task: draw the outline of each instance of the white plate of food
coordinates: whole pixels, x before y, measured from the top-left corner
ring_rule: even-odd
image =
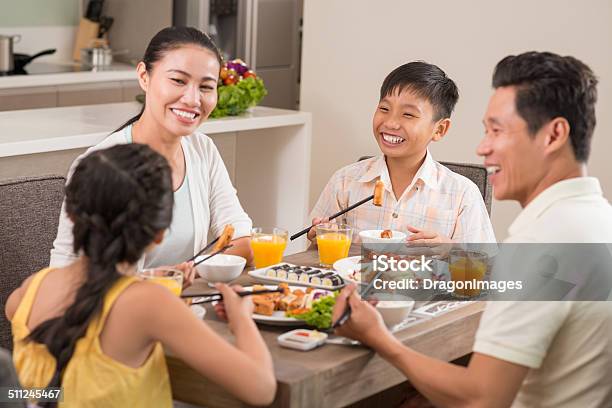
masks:
[[[342,288],[345,284],[343,277],[333,270],[315,267],[300,266],[284,262],[274,265],[249,271],[248,275],[261,282],[270,283],[285,283],[296,286],[304,286],[329,290],[336,290]]]
[[[327,296],[332,294],[332,292],[320,289],[308,288],[297,286],[289,286],[285,284],[277,285],[255,285],[249,288],[244,288],[247,290],[254,290],[284,288],[284,293],[271,293],[259,295],[253,295],[251,298],[256,306],[253,315],[253,320],[259,323],[280,326],[298,326],[307,325],[304,321],[293,317],[287,316],[287,311],[299,312],[301,311],[306,312],[310,310],[313,302],[322,297]]]
[[[333,264],[333,268],[344,280],[358,284],[362,284],[362,274],[364,271],[371,270],[372,266],[371,262],[369,263],[362,263],[363,258],[360,256],[352,256],[350,257],[344,258],[337,261]]]

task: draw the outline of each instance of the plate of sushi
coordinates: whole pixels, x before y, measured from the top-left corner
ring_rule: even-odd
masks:
[[[259,281],[271,283],[287,283],[291,285],[303,286],[307,286],[321,289],[334,290],[342,288],[346,283],[342,277],[337,272],[333,270],[311,267],[294,265],[289,263],[280,263],[248,272],[249,275]]]
[[[334,292],[310,287],[290,286],[285,283],[281,283],[277,286],[273,285],[253,285],[251,290],[272,289],[280,288],[283,292],[269,293],[251,296],[254,306],[253,320],[259,323],[284,326],[298,326],[307,325],[325,329],[331,325],[331,315],[335,299]]]

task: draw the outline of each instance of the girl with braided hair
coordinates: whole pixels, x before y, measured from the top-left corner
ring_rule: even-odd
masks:
[[[162,242],[165,230],[171,225],[173,201],[171,170],[165,158],[143,144],[127,144],[94,151],[79,162],[66,189],[66,211],[73,223],[73,250],[80,255],[72,264],[59,268],[47,268],[29,277],[7,300],[6,313],[12,325],[14,345],[13,357],[21,384],[25,387],[63,387],[63,407],[172,407],[169,379],[162,345],[203,375],[210,378],[249,404],[266,404],[272,402],[276,386],[270,355],[251,317],[253,305],[249,297],[238,297],[233,289],[220,283],[217,288],[224,294],[223,313],[236,337],[235,345],[226,342],[201,320],[177,297],[160,285],[135,278],[136,264],[143,254]]]
[[[250,263],[252,256],[249,244],[252,222],[241,206],[217,148],[209,137],[197,131],[202,122],[207,119],[217,104],[217,84],[222,60],[218,49],[208,36],[195,28],[183,27],[170,27],[162,30],[152,38],[137,69],[139,83],[145,94],[145,103],[140,113],[129,120],[116,131],[77,159],[73,165],[92,151],[117,144],[140,143],[148,145],[166,158],[172,170],[172,186],[175,198],[174,217],[163,243],[147,254],[139,263],[139,267],[148,268],[171,265],[185,273],[185,282],[189,285],[195,274],[193,263],[183,263],[204,247],[212,239],[220,236],[225,226],[229,224],[234,226],[233,245],[226,253],[242,256]],[[51,254],[51,266],[62,266],[71,262],[77,256],[72,250],[71,221],[62,210],[57,236]]]

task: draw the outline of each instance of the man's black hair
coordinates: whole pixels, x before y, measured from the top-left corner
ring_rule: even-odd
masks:
[[[546,123],[555,118],[562,117],[569,121],[571,145],[576,159],[581,162],[586,162],[589,156],[591,139],[596,124],[595,107],[597,99],[597,79],[591,69],[581,61],[571,56],[561,56],[553,53],[531,51],[519,55],[506,57],[497,64],[493,75],[492,84],[494,88],[516,86],[516,111],[527,123],[529,131],[533,136]]]

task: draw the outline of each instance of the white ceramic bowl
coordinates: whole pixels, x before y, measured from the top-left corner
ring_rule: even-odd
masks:
[[[393,229],[391,238],[381,238],[381,234],[383,230],[378,230],[364,230],[359,232],[359,236],[363,246],[367,249],[376,252],[391,250],[396,249],[398,243],[402,243],[406,240],[407,234]],[[384,244],[389,244],[388,246]]]
[[[386,326],[390,328],[400,323],[408,317],[414,306],[415,302],[411,297],[395,294],[376,294],[374,295],[379,301],[376,307],[377,310],[382,316]]]
[[[221,282],[229,282],[237,278],[243,270],[246,264],[246,259],[236,255],[223,254],[219,254],[196,266],[199,275],[210,283]],[[202,258],[198,257],[195,262]]]

